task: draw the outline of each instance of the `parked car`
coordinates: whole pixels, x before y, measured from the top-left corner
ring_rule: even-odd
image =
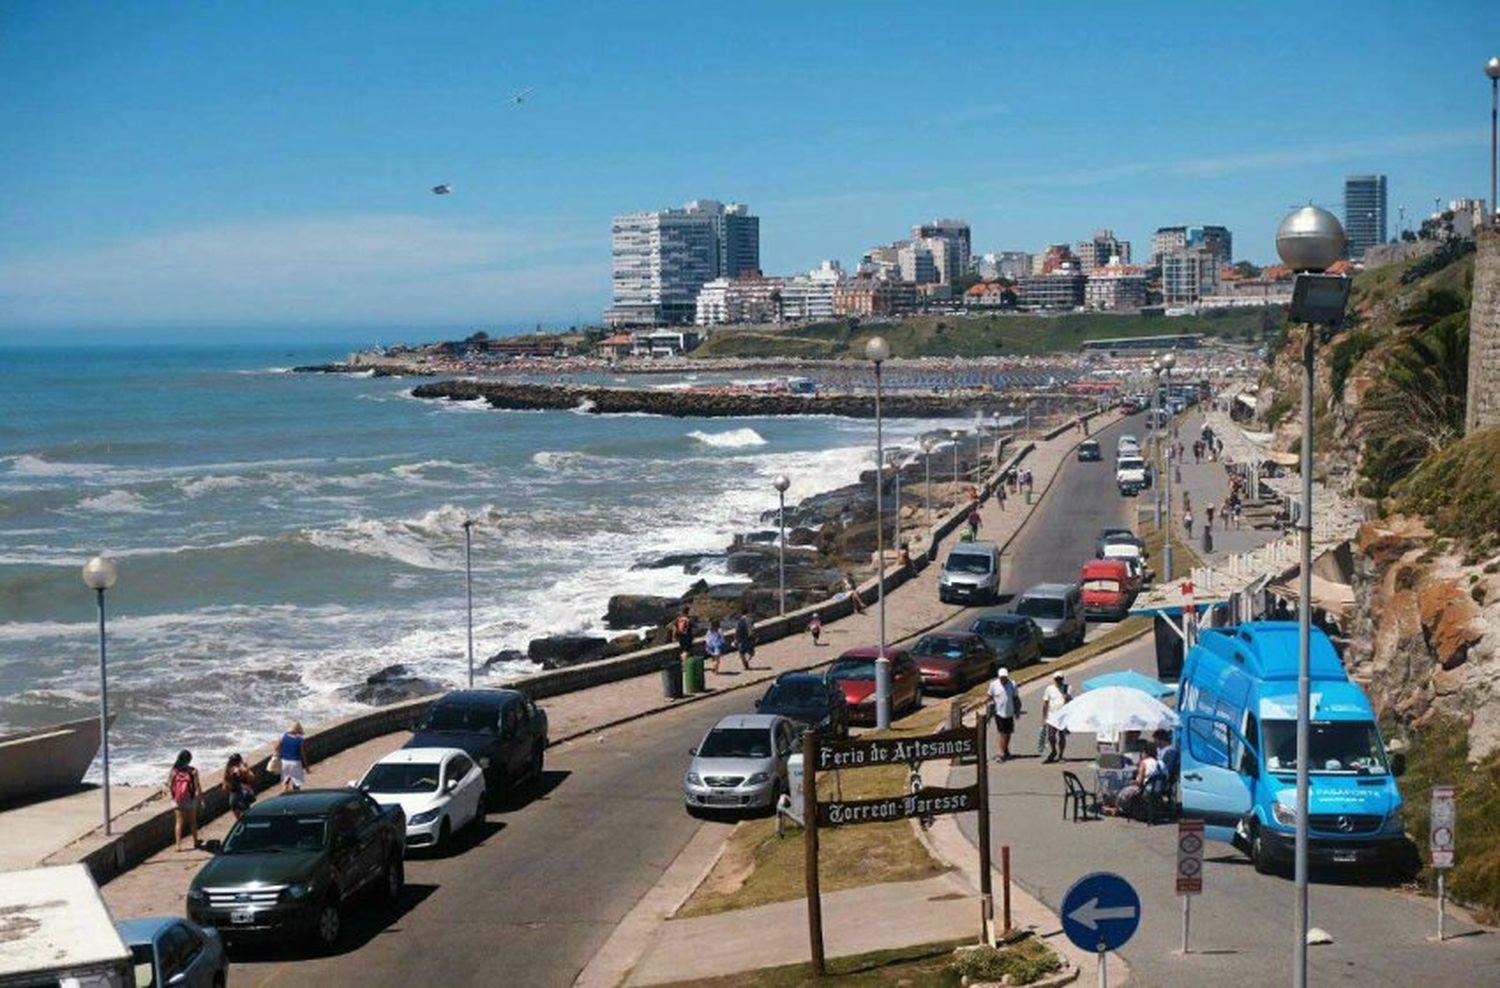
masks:
[[[1138,583],[1126,562],[1119,559],[1097,559],[1086,562],[1080,572],[1079,580],[1085,616],[1090,619],[1120,620],[1127,616],[1136,595]]]
[[[847,738],[849,733],[849,710],[842,689],[825,674],[806,672],[788,672],[781,674],[754,705],[758,713],[783,716],[797,724],[799,728],[835,738]]]
[[[1102,460],[1101,446],[1097,440],[1087,439],[1080,443],[1077,450],[1077,460],[1083,462],[1096,462]]]
[[[738,714],[724,717],[707,732],[700,744],[689,751],[693,757],[684,777],[684,799],[689,812],[713,809],[745,809],[774,807],[780,795],[787,790],[786,762],[798,732],[789,718],[768,714]]]
[[[1129,568],[1137,590],[1144,588],[1148,581],[1148,570],[1140,548],[1133,543],[1123,542],[1111,542],[1104,546],[1102,558],[1108,560],[1119,560],[1125,563]]]
[[[450,692],[434,702],[417,726],[414,734],[404,748],[459,748],[473,758],[483,772],[487,794],[492,801],[523,783],[533,783],[541,777],[547,740],[548,723],[545,712],[519,691],[510,689],[470,689]]]
[[[1148,486],[1147,479],[1147,467],[1145,461],[1137,454],[1126,454],[1119,456],[1116,467],[1116,481],[1119,492],[1125,496],[1134,496],[1142,489]]]
[[[369,768],[363,777],[352,785],[371,796],[381,806],[398,805],[405,814],[407,848],[426,847],[438,854],[448,849],[452,835],[482,816],[485,794],[484,772],[467,753],[457,748],[402,748],[387,754]]]
[[[178,917],[147,917],[121,921],[115,925],[130,952],[136,988],[223,988],[227,980],[228,963],[224,943],[216,930],[202,927],[192,921]]]
[[[1117,441],[1117,456],[1128,455],[1139,455],[1141,445],[1138,437],[1132,434],[1122,434]]]
[[[998,547],[994,542],[978,541],[956,543],[950,551],[939,577],[939,597],[941,602],[968,603],[994,603],[998,599],[1001,575],[1001,555]]]
[[[936,631],[923,635],[911,650],[911,655],[917,666],[924,690],[958,692],[974,683],[983,681],[990,676],[997,665],[995,653],[980,635],[969,631]]]
[[[1044,583],[1029,588],[1020,595],[1015,605],[1015,613],[1031,618],[1043,632],[1043,650],[1060,654],[1084,642],[1086,627],[1080,588],[1075,584]]]
[[[1146,543],[1133,530],[1126,528],[1106,528],[1101,530],[1100,534],[1096,542],[1096,558],[1105,558],[1105,547],[1112,543],[1122,542],[1132,544],[1139,548],[1143,557],[1146,553]]]
[[[970,630],[980,635],[996,654],[996,664],[1010,668],[1017,668],[1041,661],[1043,635],[1036,623],[1024,615],[1006,612],[987,612],[970,624]]]
[[[294,791],[256,804],[233,826],[218,852],[194,875],[187,894],[187,915],[197,923],[214,927],[230,939],[267,934],[309,936],[324,948],[332,948],[340,937],[343,912],[358,893],[374,886],[391,902],[398,898],[404,885],[405,817],[399,805],[381,807],[369,795],[353,789]]]
[[[851,723],[873,724],[876,720],[875,699],[875,661],[879,652],[876,646],[849,649],[831,664],[827,676],[841,688],[848,704]],[[920,674],[912,657],[906,650],[887,648],[885,655],[891,660],[891,705],[893,715],[917,709],[920,705],[922,695]]]

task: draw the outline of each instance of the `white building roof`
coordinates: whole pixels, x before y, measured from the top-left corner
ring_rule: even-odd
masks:
[[[73,968],[128,960],[130,956],[87,868],[80,864],[0,873],[0,915],[23,917],[30,922],[8,924],[0,945],[0,977],[65,967]]]

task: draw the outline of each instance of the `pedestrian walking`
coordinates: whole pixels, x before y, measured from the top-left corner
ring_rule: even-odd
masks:
[[[690,614],[690,607],[685,605],[673,623],[673,636],[678,646],[682,658],[686,658],[690,654],[693,643],[693,624]]]
[[[283,793],[302,789],[305,783],[305,767],[303,751],[304,732],[300,721],[293,720],[275,745],[275,755],[273,759],[282,780]]]
[[[1212,530],[1215,510],[1215,505],[1210,502],[1204,507],[1205,517],[1205,530]]]
[[[725,640],[720,628],[715,624],[710,626],[705,642],[705,650],[713,666],[712,671],[716,674],[721,673],[720,663],[725,646]]]
[[[1003,482],[996,487],[997,502],[1000,510],[1005,511],[1007,496],[1006,489],[1006,485]]]
[[[1184,512],[1183,519],[1183,523],[1188,537],[1191,538],[1193,529],[1193,512],[1189,509]]]
[[[754,630],[750,612],[747,610],[742,612],[735,625],[735,638],[737,650],[744,670],[749,670],[751,660],[754,656],[755,650]]]
[[[230,809],[237,821],[256,800],[255,773],[245,762],[240,752],[229,755],[223,775],[222,784],[228,796]]]
[[[1015,684],[1009,677],[1007,668],[1003,666],[997,669],[995,680],[989,685],[988,694],[993,707],[993,716],[999,741],[998,753],[995,757],[997,761],[1003,762],[1011,760],[1010,743],[1015,727],[1015,721],[1022,713],[1019,692]]]
[[[1220,515],[1222,526],[1226,531],[1230,528],[1232,511],[1234,502],[1231,497],[1226,497],[1221,506]]]
[[[819,613],[814,612],[811,617],[808,624],[808,631],[813,641],[814,646],[821,646],[822,621]]]
[[[971,510],[967,522],[971,541],[976,539],[982,524],[982,518],[977,506]]]
[[[1043,693],[1042,715],[1044,736],[1048,753],[1044,763],[1064,760],[1067,731],[1053,727],[1046,721],[1071,699],[1070,692],[1063,673],[1059,671],[1054,673],[1052,682]]]
[[[197,812],[198,804],[202,789],[198,771],[191,766],[192,756],[190,751],[185,749],[180,751],[167,777],[166,788],[174,806],[175,851],[180,852],[186,849],[182,846],[184,830],[189,829],[195,850],[200,846]]]

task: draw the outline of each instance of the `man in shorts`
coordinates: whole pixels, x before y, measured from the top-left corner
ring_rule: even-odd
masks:
[[[1067,732],[1045,723],[1054,714],[1070,700],[1067,684],[1063,673],[1059,671],[1054,673],[1052,683],[1044,690],[1042,706],[1042,717],[1045,725],[1045,738],[1048,750],[1044,764],[1064,760]]]
[[[754,656],[755,647],[753,623],[750,613],[747,609],[739,617],[735,626],[735,640],[739,657],[745,670],[749,670],[751,660]]]
[[[1018,688],[1010,678],[1006,667],[1000,667],[997,671],[995,680],[988,687],[988,694],[993,707],[993,715],[999,740],[997,761],[1005,762],[1011,759],[1010,743],[1015,727],[1015,721],[1022,713]]]

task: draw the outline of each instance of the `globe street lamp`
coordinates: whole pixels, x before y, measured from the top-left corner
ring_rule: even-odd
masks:
[[[1171,528],[1172,472],[1164,461],[1162,470],[1165,475],[1165,502],[1163,512],[1165,528],[1163,566],[1168,582],[1173,578],[1173,548]],[[1165,394],[1171,395],[1171,375],[1176,362],[1175,354],[1168,352],[1161,356],[1159,363],[1165,380]],[[1158,450],[1160,450],[1160,432],[1165,431],[1161,427],[1161,416],[1158,412],[1157,418],[1158,436]],[[1170,445],[1171,438],[1169,433],[1166,439]]]
[[[1500,121],[1500,57],[1493,57],[1486,63],[1485,72],[1492,84],[1492,108],[1491,117],[1492,129],[1491,152],[1491,192],[1489,205],[1491,223],[1500,213],[1500,205],[1496,202],[1497,192],[1497,121]]]
[[[102,784],[104,829],[106,836],[111,835],[110,780],[109,767],[107,669],[105,627],[105,591],[115,586],[118,575],[116,564],[108,556],[100,555],[90,560],[81,570],[84,583],[96,592],[98,623],[98,641],[100,684],[100,729],[102,764]]]
[[[1301,534],[1298,615],[1298,689],[1296,743],[1296,818],[1294,867],[1295,921],[1293,988],[1307,988],[1307,936],[1309,925],[1308,873],[1310,688],[1310,626],[1311,622],[1313,411],[1315,324],[1336,325],[1342,319],[1349,288],[1348,278],[1322,273],[1342,256],[1346,241],[1345,231],[1337,218],[1327,211],[1310,205],[1291,212],[1277,228],[1276,247],[1283,262],[1297,272],[1289,319],[1304,322],[1303,375],[1301,401],[1302,429],[1300,460],[1302,501],[1296,524]]]
[[[953,445],[954,462],[953,471],[953,482],[956,488],[959,483],[960,478],[959,465],[959,445],[961,434],[960,430],[956,429],[951,429],[950,434]],[[955,490],[954,498],[956,503],[957,495],[957,491]]]
[[[882,364],[890,357],[890,347],[883,337],[874,336],[866,344],[865,355],[874,365],[876,388],[876,423],[877,427],[876,470],[877,586],[878,601],[879,649],[875,665],[876,677],[876,727],[886,730],[890,725],[890,680],[891,664],[886,652],[885,568],[884,553],[883,499],[884,468],[882,410]]]
[[[779,527],[778,554],[778,583],[779,615],[784,616],[786,612],[785,571],[785,545],[786,541],[785,518],[785,495],[790,485],[790,479],[784,474],[778,474],[773,481],[773,486],[778,493],[779,501],[778,523]]]
[[[931,477],[931,457],[934,447],[933,440],[929,437],[923,439],[921,445],[924,455],[925,491],[925,506],[926,522],[930,531],[932,524]]]
[[[473,612],[471,549],[471,531],[474,521],[466,516],[462,523],[465,545],[466,603],[468,686],[471,690],[474,686]]]

